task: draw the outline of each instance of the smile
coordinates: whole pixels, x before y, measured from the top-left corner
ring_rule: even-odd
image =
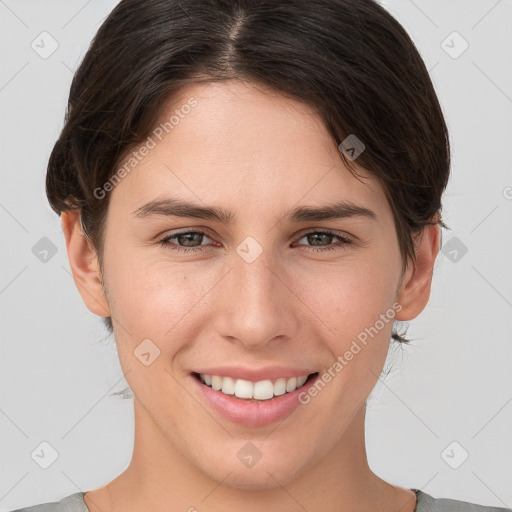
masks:
[[[308,379],[309,375],[287,378],[283,377],[271,380],[271,379],[262,380],[255,382],[242,379],[236,379],[226,376],[202,374],[198,374],[201,382],[215,390],[227,395],[233,395],[240,399],[267,400],[280,396],[293,391],[303,386]]]
[[[189,373],[189,381],[194,394],[213,414],[246,427],[262,427],[286,419],[294,410],[300,406],[299,396],[307,386],[313,385],[319,377],[319,372],[312,373],[296,377],[278,377],[273,379],[251,380],[200,372]]]

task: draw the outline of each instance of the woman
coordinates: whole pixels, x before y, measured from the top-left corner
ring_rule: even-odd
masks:
[[[121,366],[134,395],[135,429],[134,453],[128,469],[105,486],[65,497],[52,509],[97,512],[149,510],[344,511],[424,512],[428,510],[509,511],[431,496],[421,491],[390,485],[371,471],[367,462],[364,431],[366,401],[382,370],[391,338],[402,343],[408,341],[393,329],[393,320],[412,321],[428,303],[434,262],[440,249],[441,198],[450,174],[449,138],[443,115],[424,63],[402,26],[374,0],[123,0],[103,23],[74,78],[71,89],[66,123],[49,161],[46,190],[51,206],[61,217],[71,269],[81,297],[92,313],[104,317],[116,340]],[[42,511],[45,504],[23,510]]]

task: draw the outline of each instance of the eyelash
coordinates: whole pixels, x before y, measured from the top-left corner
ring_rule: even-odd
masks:
[[[203,246],[191,248],[185,248],[169,241],[181,235],[192,234],[199,234],[204,235],[209,238],[213,238],[207,233],[200,230],[195,230],[193,231],[185,231],[164,237],[158,241],[159,245],[179,252],[186,253],[200,252],[204,251]],[[347,245],[353,244],[353,241],[347,237],[332,231],[326,230],[313,230],[302,235],[299,240],[310,234],[322,234],[331,235],[339,239],[341,243],[340,245],[336,245],[332,244],[325,247],[317,247],[309,246],[311,251],[318,252],[323,252],[338,249],[345,249]]]

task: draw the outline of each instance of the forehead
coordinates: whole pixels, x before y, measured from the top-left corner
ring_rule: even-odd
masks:
[[[150,137],[134,150],[122,164],[127,172],[112,192],[111,207],[134,210],[143,203],[167,193],[191,200],[242,207],[243,211],[262,214],[263,211],[288,209],[295,205],[334,202],[344,198],[371,205],[373,210],[387,209],[387,202],[382,187],[373,174],[355,165],[364,178],[363,182],[356,179],[345,166],[338,149],[319,116],[310,106],[282,95],[264,86],[238,81],[188,84],[166,102]],[[145,145],[151,149],[140,151]]]

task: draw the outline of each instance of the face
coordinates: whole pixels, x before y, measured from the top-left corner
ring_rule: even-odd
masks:
[[[159,440],[159,448],[177,454],[208,477],[239,488],[258,489],[276,486],[269,474],[278,475],[283,485],[341,447],[341,440],[376,383],[385,362],[400,283],[402,263],[391,210],[379,181],[362,168],[363,181],[356,180],[343,163],[338,149],[313,109],[261,87],[233,81],[189,86],[167,104],[160,121],[165,122],[178,109],[172,130],[153,145],[112,190],[104,237],[103,274],[121,365],[135,396],[137,435]],[[252,401],[223,393],[200,382],[196,373],[216,374],[230,379],[214,379],[228,394],[234,384],[241,396],[246,388],[236,378],[253,382],[271,380],[276,398]],[[293,389],[293,377],[316,373],[296,392],[281,394],[283,381]],[[361,209],[338,208],[337,215],[312,216],[314,210],[344,203]],[[164,204],[168,198],[197,206],[194,217],[187,208]],[[222,211],[225,216],[201,215],[198,208]],[[269,382],[256,386],[265,395]]]

